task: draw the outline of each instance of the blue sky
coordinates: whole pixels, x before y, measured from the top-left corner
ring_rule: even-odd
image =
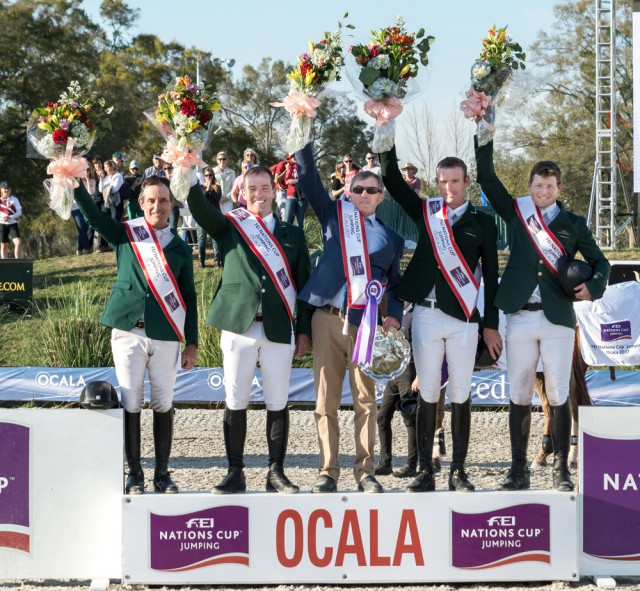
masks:
[[[310,39],[319,39],[325,30],[334,30],[345,11],[349,12],[348,22],[356,26],[355,31],[347,31],[346,45],[367,41],[370,29],[393,24],[398,15],[403,15],[410,33],[422,28],[437,39],[429,52],[430,65],[417,77],[422,90],[419,100],[427,102],[436,119],[446,119],[454,104],[459,103],[469,85],[469,69],[480,50],[480,43],[492,23],[501,26],[508,25],[511,37],[527,49],[542,29],[552,32],[554,6],[559,0],[485,0],[479,3],[468,0],[405,0],[401,2],[386,1],[326,0],[291,3],[249,0],[213,3],[209,0],[191,0],[183,4],[165,0],[139,0],[129,2],[140,9],[140,17],[132,33],[154,33],[164,41],[175,40],[186,46],[195,46],[220,58],[233,58],[237,61],[233,69],[238,76],[243,65],[249,63],[256,64],[265,56],[294,63],[297,55],[305,50]],[[99,21],[100,0],[83,0],[82,6],[94,20]],[[346,81],[338,89],[349,93],[351,87]]]

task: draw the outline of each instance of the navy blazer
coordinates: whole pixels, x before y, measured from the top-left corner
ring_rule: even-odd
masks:
[[[298,166],[299,184],[317,216],[322,228],[324,252],[318,264],[312,273],[310,278],[298,295],[298,299],[316,307],[321,307],[329,303],[346,282],[343,264],[337,205],[329,196],[322,183],[315,164],[310,143],[304,149],[296,153],[296,161]],[[386,285],[387,305],[387,313],[401,322],[402,317],[403,303],[395,296],[400,280],[400,260],[403,254],[404,242],[402,237],[378,218],[375,218],[383,225],[387,239],[386,245],[380,250],[369,255],[372,277]],[[361,323],[363,309],[349,309],[349,322],[357,326]],[[346,309],[346,299],[342,309]]]

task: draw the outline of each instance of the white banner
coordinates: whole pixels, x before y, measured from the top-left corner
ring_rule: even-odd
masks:
[[[547,491],[527,491],[515,493],[486,492],[469,495],[447,492],[418,495],[407,493],[366,494],[350,492],[328,495],[277,495],[262,493],[231,495],[222,498],[199,494],[129,496],[123,506],[123,580],[130,584],[177,585],[198,584],[375,583],[400,582],[577,580],[577,496]]]
[[[608,286],[602,298],[593,302],[578,302],[574,305],[581,332],[581,352],[587,364],[597,366],[628,366],[640,364],[640,305],[640,283],[630,281]]]

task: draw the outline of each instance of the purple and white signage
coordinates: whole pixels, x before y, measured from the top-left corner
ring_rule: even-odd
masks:
[[[174,572],[187,571],[220,564],[232,564],[249,565],[249,508],[242,506],[222,506],[180,515],[166,515],[150,514],[150,551],[151,569]]]
[[[452,511],[452,567],[464,569],[488,569],[521,562],[539,562],[550,564],[550,508],[547,504],[532,503],[511,506],[483,513],[465,513]]]
[[[620,561],[640,561],[640,438],[619,439],[596,436],[583,432],[583,481],[582,485],[583,501],[583,552],[594,557]]]
[[[30,485],[29,481],[30,473],[30,432],[29,427],[11,422],[0,422],[0,551],[4,548],[9,548],[26,552],[30,552]]]

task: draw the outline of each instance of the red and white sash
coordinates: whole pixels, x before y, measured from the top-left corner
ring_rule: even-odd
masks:
[[[13,204],[8,200],[0,199],[0,214],[5,215],[9,217],[13,216],[16,212],[16,208],[14,204]]]
[[[262,219],[242,207],[223,214],[229,218],[252,251],[258,258],[269,275],[284,303],[290,318],[293,322],[296,295],[296,287],[293,281],[287,258],[281,246],[271,233]]]
[[[351,202],[337,201],[340,237],[342,248],[343,266],[347,282],[348,294],[348,308],[364,309],[367,303],[366,288],[371,279],[371,271],[363,216]]]
[[[432,198],[423,201],[423,215],[427,231],[430,237],[436,258],[446,280],[459,302],[467,318],[470,319],[476,308],[479,289],[479,285],[455,241],[448,217],[448,210],[444,203],[443,198]]]
[[[566,252],[560,242],[548,228],[539,209],[535,204],[530,196],[526,196],[515,199],[515,205],[517,214],[538,254],[552,273],[557,276],[557,269],[558,259],[562,256],[566,256]]]
[[[143,217],[125,222],[125,227],[133,250],[147,280],[148,284],[165,316],[180,340],[184,340],[184,329],[186,314],[186,307],[176,280],[167,262],[154,230]]]

